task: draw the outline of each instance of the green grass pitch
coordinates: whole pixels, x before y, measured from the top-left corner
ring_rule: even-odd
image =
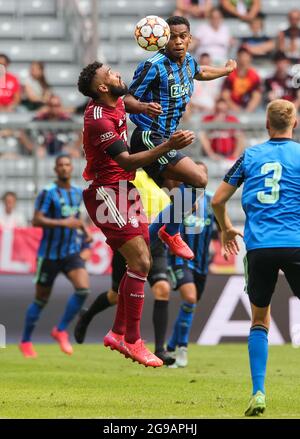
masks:
[[[74,356],[69,357],[59,351],[58,345],[35,345],[39,355],[38,359],[24,359],[15,345],[0,350],[1,391],[0,396],[0,418],[241,418],[248,402],[251,390],[249,373],[247,344],[225,344],[211,347],[191,345],[189,349],[189,366],[184,369],[169,369],[165,367],[157,369],[145,368],[100,345],[75,346]],[[270,347],[267,380],[267,411],[263,418],[300,418],[300,351],[287,345]]]

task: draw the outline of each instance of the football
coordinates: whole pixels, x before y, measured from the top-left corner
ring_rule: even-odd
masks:
[[[169,26],[166,21],[161,18],[157,16],[147,16],[138,22],[135,28],[135,38],[139,46],[144,49],[148,51],[157,51],[164,48],[168,42],[170,37],[170,30]]]

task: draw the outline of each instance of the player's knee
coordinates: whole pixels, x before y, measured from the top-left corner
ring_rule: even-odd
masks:
[[[147,276],[150,270],[151,266],[151,259],[149,255],[147,254],[137,253],[133,259],[133,260],[128,262],[128,268],[143,274]]]
[[[193,293],[191,294],[184,294],[183,298],[186,303],[193,305],[197,304],[197,295]]]
[[[205,188],[207,184],[208,180],[207,174],[200,168],[196,170],[193,176],[193,186],[197,188]]]
[[[37,302],[41,301],[39,302],[47,303],[50,297],[51,291],[52,290],[48,291],[47,289],[43,290],[42,288],[37,290],[35,297],[35,301]]]
[[[155,300],[163,300],[167,301],[169,300],[170,292],[170,287],[169,283],[165,280],[161,280],[157,282],[152,286],[152,289]]]
[[[138,271],[141,273],[148,274],[150,270],[151,266],[151,259],[145,255],[138,262],[137,260],[138,267]]]
[[[108,302],[109,300],[110,305],[116,305],[118,301],[118,293],[115,291],[111,289],[108,292],[107,296]]]
[[[75,293],[76,294],[80,296],[81,296],[85,297],[89,295],[91,291],[89,288],[76,288]]]

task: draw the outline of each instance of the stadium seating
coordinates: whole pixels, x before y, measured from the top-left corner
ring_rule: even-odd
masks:
[[[57,7],[56,1],[50,0],[19,0],[17,3],[18,9],[18,13],[22,15],[56,15]]]

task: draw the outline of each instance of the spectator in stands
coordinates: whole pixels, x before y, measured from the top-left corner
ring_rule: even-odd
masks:
[[[264,25],[263,16],[259,15],[249,22],[249,24],[251,31],[251,36],[241,38],[241,43],[242,47],[247,49],[254,59],[259,59],[268,56],[275,48],[275,41],[264,33]]]
[[[4,66],[5,70],[5,76],[2,77],[1,80],[2,83],[0,87],[0,112],[14,112],[19,104],[20,102],[20,96],[21,88],[20,83],[17,77],[8,71],[8,67],[10,63],[10,60],[6,54],[0,54],[0,65]],[[0,76],[2,76],[2,70]]]
[[[196,55],[198,56],[204,53],[208,53],[210,55],[213,64],[217,64],[223,65],[228,58],[228,52],[233,40],[232,40],[228,26],[224,22],[223,14],[219,8],[213,8],[209,15],[209,22],[202,23],[196,28],[195,33]]]
[[[199,133],[199,138],[204,154],[211,158],[211,159],[218,160],[226,158],[231,159],[236,159],[242,152],[244,148],[245,142],[244,136],[241,130],[234,129],[230,128],[226,129],[219,129],[205,130],[205,123],[211,122],[232,123],[239,123],[239,120],[234,116],[229,114],[229,108],[227,103],[224,99],[220,98],[216,102],[214,114],[205,116],[202,121],[203,123],[203,130]]]
[[[26,227],[27,223],[25,218],[23,214],[17,210],[16,206],[17,204],[17,196],[15,192],[8,191],[3,195],[2,199],[3,205],[0,206],[0,227],[6,227],[10,228],[19,227]]]
[[[274,58],[276,69],[274,75],[265,81],[266,101],[268,103],[276,99],[284,99],[290,101],[294,103],[297,109],[299,109],[300,101],[300,89],[293,86],[293,77],[289,73],[289,69],[291,64],[290,61],[283,52],[278,52]]]
[[[300,10],[294,9],[289,12],[288,17],[290,26],[286,30],[279,33],[278,40],[278,47],[280,51],[284,52],[287,57],[292,61],[290,62],[296,63],[300,62]]]
[[[44,64],[41,62],[35,61],[31,63],[30,70],[30,77],[26,81],[24,85],[24,98],[23,102],[26,107],[30,110],[36,110],[46,104],[50,96],[50,87],[46,79],[44,71]]]
[[[188,18],[193,17],[200,18],[207,17],[212,6],[212,0],[177,0],[176,5],[176,9],[173,15],[180,16],[184,16]]]
[[[38,148],[38,156],[44,156],[45,154],[52,155],[57,155],[65,151],[64,147],[69,143],[69,138],[70,134],[65,131],[53,130],[49,131],[42,131],[42,146]],[[53,94],[51,94],[46,106],[41,109],[37,114],[34,119],[36,121],[51,121],[53,122],[70,121],[72,120],[70,115],[64,111],[61,101],[60,97]]]
[[[193,113],[210,112],[214,111],[215,103],[217,98],[220,94],[221,89],[224,79],[220,78],[213,81],[194,81],[195,88],[190,102],[186,108],[186,111],[184,115],[184,120],[187,121]],[[199,58],[198,62],[200,66],[208,66],[212,65],[211,57],[207,53],[203,53]]]
[[[254,19],[259,13],[261,8],[261,4],[260,0],[219,0],[224,13],[224,17],[229,17],[238,18],[244,21],[250,21]]]
[[[251,54],[245,48],[240,48],[237,57],[237,69],[230,74],[225,80],[223,86],[222,97],[225,99],[229,106],[230,110],[237,112],[254,112],[259,106],[262,99],[261,80],[255,69],[251,66],[252,60]]]
[[[32,154],[33,148],[33,143],[30,138],[24,130],[0,129],[0,159],[12,159],[17,158],[21,155],[28,155]]]

